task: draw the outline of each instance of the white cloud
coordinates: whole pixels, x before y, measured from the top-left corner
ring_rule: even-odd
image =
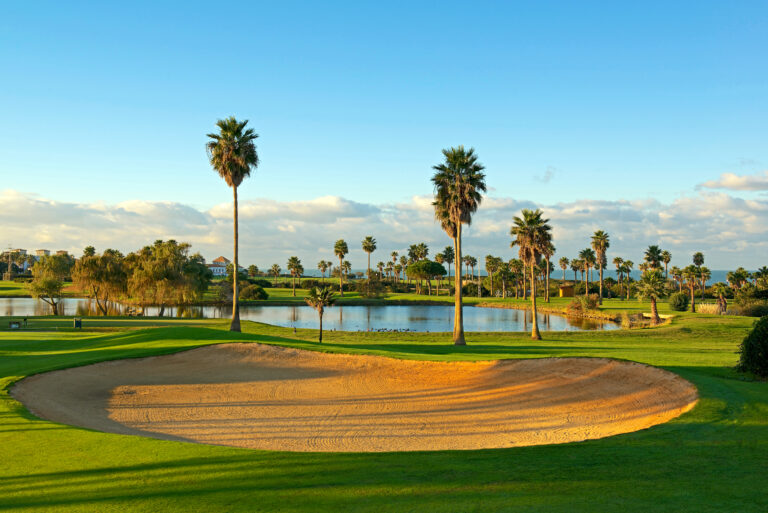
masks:
[[[768,252],[768,199],[747,200],[718,192],[703,192],[693,196],[683,196],[668,204],[651,199],[642,201],[579,200],[549,205],[537,205],[529,201],[497,196],[485,198],[470,227],[465,230],[464,250],[481,259],[488,253],[510,258],[517,252],[509,247],[511,219],[523,208],[542,208],[553,226],[558,255],[572,256],[588,245],[590,234],[599,228],[611,234],[611,254],[639,261],[643,250],[650,244],[659,244],[673,253],[673,265],[687,263],[693,251],[704,251],[709,268],[756,267],[766,265],[765,256]],[[365,235],[373,235],[378,241],[378,249],[371,258],[375,262],[388,259],[392,250],[404,251],[411,243],[426,242],[431,255],[452,243],[434,220],[430,196],[416,196],[403,203],[373,205],[328,196],[306,201],[282,202],[264,199],[246,199],[240,202],[240,237],[241,259],[246,264],[254,263],[265,268],[276,262],[282,266],[290,255],[299,255],[307,269],[313,269],[318,259],[333,260],[332,246],[336,239],[345,238],[352,252],[349,257],[355,267],[363,267],[366,260],[359,243]],[[128,253],[158,239],[173,239],[189,242],[209,259],[231,252],[232,204],[220,204],[205,212],[181,203],[163,202],[127,201],[116,204],[59,202],[7,189],[0,193],[0,243],[29,248],[65,249],[78,253],[89,243],[101,250],[110,246]]]
[[[754,175],[739,175],[732,173],[723,173],[718,180],[713,180],[707,181],[698,185],[697,189],[705,188],[712,189],[721,189],[745,191],[768,191],[768,170]]]

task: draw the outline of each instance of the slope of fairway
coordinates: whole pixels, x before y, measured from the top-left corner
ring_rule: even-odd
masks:
[[[479,362],[431,362],[400,360],[375,356],[328,354],[256,344],[222,344],[164,356],[107,362],[33,376],[20,382],[11,393],[34,413],[46,419],[108,432],[258,449],[324,452],[365,452],[499,448],[580,441],[635,431],[668,421],[693,407],[697,398],[695,387],[675,374],[645,365],[599,358],[557,358]]]
[[[114,332],[55,332],[72,321],[43,319],[35,321],[49,331],[0,334],[0,462],[0,509],[7,511],[287,511],[294,512],[339,511],[393,512],[406,511],[622,511],[768,512],[765,471],[768,466],[768,383],[747,380],[732,370],[738,359],[738,346],[754,319],[682,315],[667,326],[655,329],[593,333],[547,333],[543,342],[532,342],[526,334],[468,334],[468,347],[455,349],[446,335],[328,333],[322,348],[313,341],[316,333],[244,323],[245,334],[224,332],[225,323],[199,321],[196,326],[133,330],[130,326],[148,326],[155,321],[104,320],[86,319],[86,325]],[[382,355],[417,360],[461,361],[580,356],[625,359],[658,366],[682,376],[697,387],[700,399],[695,408],[670,422],[628,434],[578,443],[470,451],[351,453],[310,453],[259,451],[103,433],[40,420],[7,394],[12,383],[32,374],[108,360],[166,354],[213,343],[256,342],[333,352]]]

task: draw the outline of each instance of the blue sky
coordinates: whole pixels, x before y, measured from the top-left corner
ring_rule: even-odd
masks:
[[[458,144],[475,147],[486,167],[490,196],[547,205],[584,200],[660,201],[665,205],[697,195],[696,185],[728,173],[753,176],[768,169],[768,67],[764,63],[768,41],[768,4],[764,2],[696,2],[532,2],[244,3],[240,4],[129,2],[124,3],[20,2],[5,5],[0,20],[0,113],[0,187],[58,202],[119,204],[126,201],[177,202],[204,212],[230,200],[230,192],[209,166],[204,150],[205,133],[213,130],[215,119],[230,115],[250,120],[257,133],[262,166],[240,190],[244,200],[309,201],[330,195],[372,205],[405,203],[415,195],[430,194],[430,167],[439,161],[441,148]],[[763,203],[766,189],[756,188],[727,193]]]

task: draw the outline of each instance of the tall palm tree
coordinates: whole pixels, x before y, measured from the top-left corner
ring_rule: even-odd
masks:
[[[644,254],[644,260],[646,264],[648,264],[650,269],[659,269],[661,265],[662,257],[662,250],[656,245],[650,245],[646,250]]]
[[[399,259],[399,264],[403,273],[405,273],[405,270],[408,264],[408,258],[405,256],[400,256]]]
[[[701,266],[699,269],[700,282],[701,288],[701,296],[702,302],[704,299],[704,292],[706,287],[706,283],[710,280],[712,275],[710,270],[706,266]]]
[[[347,244],[342,238],[336,241],[334,248],[334,254],[338,257],[339,261],[339,270],[340,292],[341,297],[344,297],[343,290],[343,264],[344,258],[349,252]]]
[[[625,279],[627,291],[626,297],[628,301],[630,299],[631,283],[631,276],[630,274],[634,266],[634,262],[630,260],[625,260],[622,269],[624,276],[625,274]]]
[[[551,242],[546,246],[542,252],[542,254],[546,261],[545,290],[545,300],[548,304],[550,302],[549,287],[549,281],[553,268],[550,262],[551,257],[553,256],[556,250],[555,246]]]
[[[461,241],[463,224],[469,225],[482,200],[482,194],[486,189],[484,166],[478,162],[474,149],[465,150],[464,146],[460,146],[443,150],[444,162],[434,166],[435,173],[432,178],[435,193],[433,205],[435,209],[435,216],[454,243],[455,262],[462,262]],[[455,283],[455,307],[453,339],[455,345],[465,345],[461,288],[461,281],[456,272]]]
[[[599,296],[598,303],[602,306],[603,294],[603,275],[604,265],[601,264],[606,258],[606,252],[610,245],[610,239],[608,234],[602,230],[596,230],[591,239],[592,248],[595,252],[599,270]]]
[[[362,248],[367,254],[368,260],[367,275],[370,279],[371,270],[370,259],[372,251],[373,252],[376,250],[377,246],[376,240],[371,236],[366,236],[362,242]]]
[[[445,261],[445,257],[443,253],[439,253],[435,255],[435,262],[442,265]],[[437,294],[439,297],[440,293],[440,283],[443,277],[439,276],[437,278]]]
[[[299,258],[295,256],[291,256],[287,262],[287,267],[292,277],[292,294],[295,298],[296,294],[295,289],[295,285],[296,276],[299,275],[300,277],[300,271],[303,271],[303,267]]]
[[[699,269],[694,265],[690,265],[685,267],[682,271],[682,276],[689,288],[691,300],[691,312],[694,313],[696,312],[695,307],[695,295],[694,290],[695,286],[699,279]]]
[[[322,343],[323,325],[323,315],[326,307],[331,306],[335,303],[335,296],[332,291],[326,287],[321,289],[317,287],[313,287],[309,292],[309,295],[305,299],[306,303],[317,311],[319,315],[319,343]]]
[[[672,279],[676,282],[678,283],[679,292],[682,292],[682,273],[681,269],[674,265],[671,269]]]
[[[663,250],[661,256],[661,260],[664,264],[665,274],[665,279],[668,279],[668,266],[671,261],[672,256],[670,252],[666,250]]]
[[[575,287],[577,280],[578,282],[578,272],[580,272],[581,268],[581,260],[578,258],[573,258],[570,262],[570,267],[574,274],[574,285]]]
[[[393,268],[397,265],[399,253],[397,251],[393,251],[390,256],[391,256],[391,261]],[[394,283],[395,279],[394,274],[393,275],[392,280]]]
[[[565,282],[566,278],[566,272],[569,266],[570,260],[566,257],[561,257],[559,260],[559,265],[562,270],[562,274],[563,276],[562,281]]]
[[[380,279],[383,278],[383,272],[385,265],[383,262],[378,262],[377,267],[377,268],[379,272],[379,277]]]
[[[219,133],[206,134],[211,140],[206,143],[206,149],[211,165],[233,190],[234,208],[234,259],[233,264],[236,277],[238,272],[238,202],[237,189],[245,178],[249,177],[252,170],[257,168],[259,161],[254,140],[259,136],[251,129],[246,127],[248,120],[240,122],[233,117],[218,120],[216,124],[219,129]],[[233,310],[230,331],[241,331],[240,327],[238,293],[238,279],[233,279]]]
[[[660,270],[654,268],[644,272],[637,284],[638,295],[643,298],[650,299],[651,303],[651,317],[653,326],[659,324],[661,320],[658,314],[657,303],[657,299],[664,297],[666,293],[666,280],[662,275]]]
[[[551,228],[549,224],[549,219],[544,219],[542,211],[538,209],[534,211],[523,208],[521,217],[515,215],[510,233],[513,239],[510,247],[519,246],[519,257],[530,269],[532,313],[532,330],[531,337],[535,340],[541,340],[537,319],[536,292],[536,274],[535,267],[543,252],[552,241]]]
[[[624,262],[623,258],[617,256],[613,258],[612,262],[616,268],[618,287],[619,285],[619,296],[622,297],[622,277],[623,279],[622,267]]]
[[[325,274],[328,269],[328,263],[324,260],[318,261],[317,268],[321,271],[323,283],[325,280]]]
[[[704,254],[701,252],[697,252],[693,254],[692,259],[693,263],[696,267],[696,268],[700,270],[704,263]],[[703,285],[700,290],[702,299],[703,299],[704,290],[703,289]]]
[[[270,275],[271,273],[274,277],[274,286],[277,287],[277,279],[279,276],[281,272],[281,267],[277,264],[273,264],[270,269]]]
[[[579,252],[579,257],[582,263],[582,272],[586,272],[585,289],[585,296],[589,296],[589,285],[590,271],[592,267],[596,264],[596,256],[594,252],[591,248],[585,248]]]

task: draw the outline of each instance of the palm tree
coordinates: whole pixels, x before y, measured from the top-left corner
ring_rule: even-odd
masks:
[[[582,263],[582,272],[586,272],[585,291],[585,296],[589,296],[589,284],[590,272],[591,268],[595,265],[596,261],[596,256],[594,252],[591,248],[587,248],[580,251],[579,257]]]
[[[549,279],[553,269],[550,262],[551,257],[554,255],[556,249],[554,245],[551,242],[546,246],[542,252],[542,254],[546,261],[545,292],[545,300],[548,304],[550,302],[549,289]]]
[[[625,277],[627,292],[626,297],[628,301],[630,299],[631,283],[631,276],[630,274],[634,266],[634,262],[630,260],[625,260],[622,267],[622,271]]]
[[[689,265],[682,270],[682,277],[686,282],[689,288],[691,299],[691,312],[695,314],[695,299],[694,288],[699,278],[699,269],[694,265]]]
[[[755,279],[757,285],[763,288],[768,287],[768,267],[764,266],[758,269],[752,274]]]
[[[325,276],[325,274],[328,269],[328,264],[329,263],[324,260],[322,260],[318,262],[317,266],[318,270],[320,270],[322,274],[322,279],[324,284]]]
[[[679,291],[680,292],[682,292],[682,273],[681,269],[674,265],[671,269],[672,279],[678,283]]]
[[[442,265],[445,261],[445,257],[443,253],[439,253],[435,255],[435,262]],[[440,293],[440,284],[442,277],[438,275],[437,280],[437,294],[439,297]]]
[[[343,259],[349,252],[347,244],[342,238],[336,241],[334,247],[334,251],[335,255],[339,258],[339,270],[340,292],[341,297],[344,297],[343,290]]]
[[[701,296],[702,302],[704,299],[704,291],[706,287],[706,283],[711,279],[711,272],[706,266],[700,266],[699,270],[701,289]]]
[[[362,248],[367,254],[368,260],[367,275],[370,279],[371,270],[370,259],[372,251],[373,252],[376,250],[377,246],[376,240],[371,236],[366,236],[362,242]]]
[[[287,267],[293,279],[292,282],[292,287],[293,291],[291,295],[296,296],[295,289],[295,279],[298,274],[300,277],[300,272],[304,270],[298,257],[292,255],[288,260]]]
[[[446,246],[442,252],[444,260],[448,265],[448,270],[447,279],[450,280],[451,265],[455,260],[454,248],[450,246]]]
[[[513,238],[511,246],[519,246],[519,258],[528,265],[530,269],[532,312],[532,340],[542,340],[538,327],[537,319],[535,266],[543,252],[551,242],[551,227],[548,219],[543,219],[541,210],[534,211],[527,209],[522,209],[522,217],[515,216],[510,233]]]
[[[562,274],[563,276],[562,281],[565,282],[566,278],[566,272],[569,266],[570,260],[566,257],[561,257],[559,260],[559,265],[562,270]]]
[[[573,258],[570,262],[570,267],[574,274],[574,285],[575,287],[577,280],[578,282],[578,274],[581,270],[581,260],[577,258]]]
[[[454,254],[457,262],[462,261],[461,243],[463,223],[469,225],[482,200],[482,193],[486,191],[485,175],[483,172],[484,166],[478,162],[473,148],[467,150],[462,146],[443,150],[444,162],[433,167],[435,173],[432,178],[435,192],[435,199],[433,203],[436,218],[454,243]],[[457,274],[455,281],[455,307],[453,339],[455,345],[465,345],[461,288],[461,281]]]
[[[693,254],[692,259],[693,263],[696,267],[696,268],[700,270],[704,263],[704,256],[702,252],[697,252]],[[703,286],[701,289],[701,296],[703,300],[703,293],[704,295]]]
[[[646,250],[644,254],[644,260],[650,267],[650,269],[659,269],[662,259],[662,250],[656,245],[650,245]]]
[[[473,256],[467,255],[462,258],[462,260],[465,266],[465,279],[469,280],[470,278],[474,278],[474,274],[470,277],[470,264],[472,260]]]
[[[408,264],[408,258],[405,256],[400,256],[399,259],[399,263],[402,272],[405,272],[405,270]]]
[[[274,287],[277,287],[277,279],[281,272],[281,267],[277,264],[273,264],[270,269],[270,275],[271,273],[274,277]]]
[[[606,252],[610,245],[610,239],[608,234],[602,230],[596,230],[591,239],[592,248],[595,252],[599,270],[599,296],[598,303],[602,306],[603,294],[603,273],[604,265],[601,264],[606,258]]]
[[[638,295],[643,298],[651,300],[651,317],[653,326],[659,324],[661,320],[658,314],[657,305],[657,299],[664,297],[666,293],[666,280],[662,275],[660,270],[655,268],[644,272],[637,284]]]
[[[341,268],[345,275],[348,277],[350,273],[352,268],[351,264],[348,260],[344,260],[341,265]]]
[[[225,119],[218,120],[216,124],[219,129],[219,133],[206,134],[211,140],[207,142],[206,147],[211,165],[233,190],[234,206],[234,259],[233,264],[236,276],[238,268],[238,202],[237,189],[241,184],[259,164],[259,160],[254,141],[258,136],[252,129],[245,129],[248,121],[239,122],[233,116]],[[230,330],[240,332],[239,306],[238,299],[238,282],[236,278],[233,282],[233,309]]]
[[[325,307],[332,306],[335,302],[335,296],[331,290],[326,287],[321,288],[314,287],[309,291],[309,295],[305,299],[306,303],[317,311],[319,315],[319,343],[322,343],[323,323],[323,316]]]
[[[666,250],[663,250],[661,256],[661,260],[664,264],[665,274],[665,279],[668,279],[668,266],[671,261],[671,256],[672,256],[670,252]]]
[[[399,253],[397,251],[393,251],[390,256],[391,256],[391,261],[393,268],[397,265]],[[394,273],[392,279],[393,283],[395,281],[394,277]]]
[[[623,258],[617,256],[613,258],[612,262],[616,268],[617,278],[619,289],[619,296],[622,297],[622,280],[623,276],[622,271],[622,267],[624,262]]]
[[[377,267],[377,268],[379,272],[379,277],[380,279],[383,278],[383,272],[385,265],[383,262],[378,262]]]

